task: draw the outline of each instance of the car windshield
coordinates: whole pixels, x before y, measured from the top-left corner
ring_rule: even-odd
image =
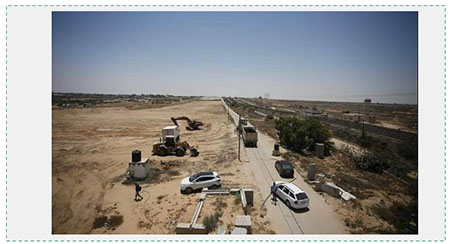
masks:
[[[196,174],[194,175],[190,177],[189,176],[189,181],[192,182],[197,178],[198,178],[199,174]]]
[[[296,193],[296,198],[299,200],[303,200],[308,198],[306,194],[307,193],[298,193],[297,195]]]

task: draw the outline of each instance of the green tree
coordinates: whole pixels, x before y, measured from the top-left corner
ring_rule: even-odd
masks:
[[[304,150],[308,150],[310,151],[314,150],[315,143],[325,143],[325,154],[329,154],[332,144],[329,140],[331,136],[331,132],[325,127],[317,120],[312,119],[308,120],[301,120],[297,118],[291,117],[281,117],[275,121],[275,126],[278,131],[278,135],[281,143],[294,150],[294,151],[301,152]]]

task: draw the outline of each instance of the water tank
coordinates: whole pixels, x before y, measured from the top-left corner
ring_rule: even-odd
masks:
[[[132,153],[132,162],[140,162],[141,160],[141,151],[139,150],[133,150]]]

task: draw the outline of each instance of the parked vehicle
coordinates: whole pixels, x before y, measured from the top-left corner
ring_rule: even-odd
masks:
[[[276,195],[285,203],[287,207],[296,209],[300,209],[307,208],[309,205],[309,199],[306,193],[294,184],[280,181],[274,181],[277,186],[277,188]]]
[[[279,160],[275,162],[275,167],[281,177],[285,177],[292,178],[294,177],[294,170],[291,162],[289,161],[283,160]]]
[[[206,172],[200,172],[196,174],[189,177],[184,178],[181,182],[180,187],[181,187],[181,191],[188,194],[192,193],[195,190],[205,188],[216,188],[221,187],[221,181],[220,177],[218,173],[213,171],[208,171]]]

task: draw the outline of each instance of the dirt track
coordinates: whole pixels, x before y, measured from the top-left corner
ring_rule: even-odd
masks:
[[[156,233],[173,234],[177,222],[189,222],[198,200],[198,194],[182,195],[179,191],[179,183],[182,178],[201,170],[214,170],[220,173],[225,186],[245,185],[252,187],[255,180],[236,158],[236,136],[220,101],[193,101],[177,105],[150,109],[143,107],[123,107],[64,109],[54,109],[52,119],[52,233],[57,234],[72,233]],[[162,127],[171,124],[170,117],[183,115],[205,122],[204,130],[199,131],[186,131],[184,122],[180,122],[181,132],[181,139],[198,146],[200,154],[198,158],[169,156],[164,158],[151,156],[151,147],[153,143],[158,142]],[[152,168],[159,170],[161,174],[155,183],[143,185],[144,201],[134,202],[134,187],[122,184],[133,149],[141,149],[143,157],[150,157]],[[269,221],[265,217],[264,210],[260,211],[261,195],[255,194],[254,219],[255,233],[272,233]],[[234,199],[224,199],[223,215],[218,225],[230,225],[237,211]],[[206,210],[204,215],[200,216],[199,222],[210,211]]]

